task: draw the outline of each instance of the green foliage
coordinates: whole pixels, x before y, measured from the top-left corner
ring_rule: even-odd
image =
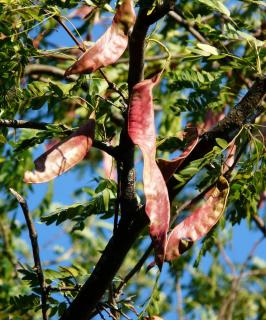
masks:
[[[55,222],[58,225],[66,221],[66,220],[70,220],[75,223],[73,230],[82,230],[85,226],[85,222],[86,218],[93,214],[104,214],[103,218],[108,218],[113,215],[114,210],[115,206],[116,192],[116,186],[114,182],[110,180],[102,180],[99,184],[94,193],[92,200],[84,204],[76,203],[70,206],[65,207],[59,209],[52,213],[47,216],[42,217],[42,221],[49,225]]]

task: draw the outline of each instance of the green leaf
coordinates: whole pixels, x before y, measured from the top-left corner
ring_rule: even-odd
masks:
[[[219,138],[214,139],[216,140],[216,142],[218,145],[219,146],[223,149],[226,149],[228,146],[228,142],[226,140]]]
[[[201,43],[197,43],[197,47],[204,51],[205,52],[213,55],[217,55],[215,56],[219,55],[219,53],[217,49],[213,46],[206,44]]]
[[[22,314],[28,310],[36,309],[39,305],[40,301],[40,297],[38,295],[34,294],[31,294],[27,295],[22,295],[14,296],[10,298],[10,304],[8,308],[9,312],[18,311],[19,311],[20,314]]]
[[[195,48],[188,47],[187,49],[188,51],[196,54],[197,55],[203,56],[207,57],[211,55],[211,53],[204,50],[200,50]]]
[[[228,17],[230,17],[230,13],[229,9],[220,1],[218,0],[198,0],[198,1],[223,14]]]
[[[104,189],[102,193],[104,206],[106,212],[108,212],[109,205],[110,195],[110,191],[108,189]]]
[[[5,144],[7,141],[5,137],[6,136],[4,136],[0,134],[0,144]]]

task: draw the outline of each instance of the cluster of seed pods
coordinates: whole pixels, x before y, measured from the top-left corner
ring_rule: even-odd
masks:
[[[161,73],[153,77],[136,84],[133,88],[129,103],[128,124],[128,134],[134,144],[138,145],[142,153],[144,162],[143,177],[144,193],[146,201],[145,210],[150,222],[150,235],[152,239],[155,251],[156,263],[160,268],[165,260],[170,261],[177,258],[197,240],[204,236],[217,223],[223,212],[225,207],[230,186],[224,177],[220,177],[216,185],[209,191],[203,204],[173,229],[168,237],[170,214],[170,205],[166,183],[198,143],[198,133],[196,129],[190,129],[191,141],[186,150],[178,157],[172,160],[156,159],[156,138],[152,89],[160,80]],[[124,0],[116,12],[111,25],[98,41],[91,47],[70,67],[66,70],[65,75],[91,73],[101,68],[114,63],[119,59],[126,49],[128,44],[128,33],[135,22],[135,14],[132,0]],[[35,172],[25,172],[24,179],[25,183],[40,183],[49,181],[69,170],[85,158],[93,143],[95,127],[95,121],[92,116],[85,124],[64,140],[55,144],[35,161]]]

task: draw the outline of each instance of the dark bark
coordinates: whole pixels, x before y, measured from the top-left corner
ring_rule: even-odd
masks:
[[[82,320],[87,320],[92,312],[95,308],[105,292],[109,284],[115,276],[123,261],[126,255],[144,227],[148,224],[148,219],[144,213],[143,207],[135,214],[134,221],[130,225],[126,219],[121,219],[118,227],[114,235],[110,240],[95,268],[92,274],[81,289],[81,290],[71,305],[61,319],[64,320],[69,319]]]

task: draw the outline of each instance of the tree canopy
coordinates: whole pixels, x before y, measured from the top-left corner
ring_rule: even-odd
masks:
[[[265,243],[266,160],[265,156],[266,122],[265,107],[266,85],[265,67],[266,55],[266,6],[264,1],[252,0],[231,1],[215,0],[123,0],[119,1],[97,0],[72,1],[58,0],[0,0],[0,262],[0,319],[58,319],[65,320],[106,319],[171,319],[176,312],[179,319],[266,319],[266,255],[256,253]],[[239,254],[239,259],[234,258],[234,252]]]

